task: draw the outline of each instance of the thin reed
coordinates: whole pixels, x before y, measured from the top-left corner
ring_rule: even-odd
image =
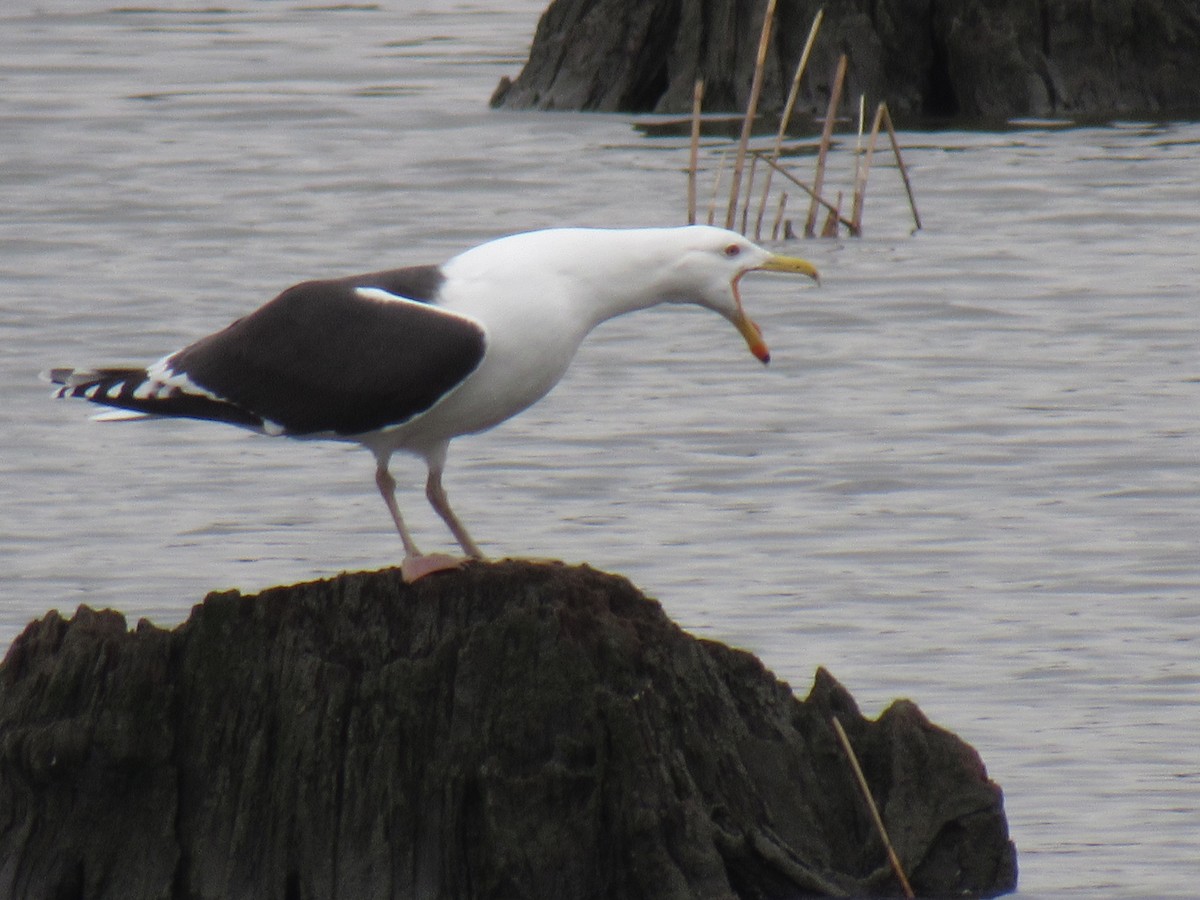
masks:
[[[872,164],[881,123],[886,110],[885,104],[880,103],[876,110],[869,136],[865,155],[860,159],[856,168],[856,179],[852,204],[851,223],[850,229],[852,235],[861,237],[862,219],[867,181]]]
[[[744,165],[762,88],[766,59],[772,31],[777,0],[768,0],[760,37],[751,89],[735,160],[725,225],[729,230],[734,227]]]
[[[824,123],[812,189],[812,197],[804,231],[805,237],[813,237],[818,209],[818,199],[822,191],[827,157],[836,121],[836,114],[840,104],[848,62],[846,54],[842,54],[839,60]]]
[[[893,151],[902,177],[913,215],[916,229],[921,229],[922,225],[916,205],[915,198],[909,176],[903,160],[899,144],[890,114],[885,103],[880,103],[883,110],[883,119],[886,126]]]
[[[697,79],[694,83],[688,172],[687,211],[689,225],[696,224],[698,163],[700,137],[701,131],[701,116],[704,87],[704,79]]]
[[[914,898],[915,895],[888,835],[877,806],[856,755],[845,731],[837,717],[832,718],[832,725],[839,741],[848,758],[856,780],[868,808],[876,829],[882,840],[890,864],[900,883],[906,898]]]

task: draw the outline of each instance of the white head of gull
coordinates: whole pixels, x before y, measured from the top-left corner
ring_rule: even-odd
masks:
[[[818,277],[814,267],[802,259],[774,254],[733,232],[708,226],[632,229],[553,229],[512,235],[477,246],[438,266],[417,266],[298,284],[235,323],[144,368],[54,369],[48,373],[57,397],[77,397],[122,411],[107,417],[171,416],[206,419],[242,426],[267,435],[360,442],[377,460],[376,482],[404,545],[403,575],[408,581],[459,564],[460,558],[420,552],[401,516],[388,463],[396,450],[423,457],[428,467],[426,496],[469,558],[484,556],[450,507],[442,481],[449,443],[456,436],[487,430],[537,402],[562,378],[582,341],[595,326],[616,316],[665,303],[690,303],[716,311],[735,326],[759,361],[770,361],[760,330],[744,311],[738,285],[746,273],[763,270]]]

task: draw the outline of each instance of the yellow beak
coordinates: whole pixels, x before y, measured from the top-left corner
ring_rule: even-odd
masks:
[[[739,277],[734,280],[733,287],[738,314],[733,321],[753,355],[766,365],[770,360],[770,353],[758,325],[744,313],[738,288]],[[801,258],[773,254],[764,264],[752,271],[770,271],[806,275],[819,283],[819,272],[811,263]]]
[[[801,274],[811,278],[819,283],[820,277],[818,270],[809,262],[801,258],[778,255],[773,255],[757,270]]]

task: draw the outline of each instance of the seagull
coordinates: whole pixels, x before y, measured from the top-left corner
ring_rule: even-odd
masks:
[[[401,539],[405,554],[401,569],[407,582],[462,563],[462,557],[420,552],[400,513],[389,463],[396,450],[422,457],[427,465],[426,497],[469,559],[485,557],[450,506],[442,481],[451,439],[488,430],[539,401],[562,378],[581,343],[594,327],[613,317],[662,304],[691,303],[726,317],[762,364],[771,359],[760,329],[744,310],[738,284],[747,273],[766,270],[819,278],[816,268],[804,259],[772,253],[731,230],[702,226],[620,229],[560,228],[520,233],[475,246],[440,265],[422,265],[297,284],[227,327],[143,368],[52,369],[44,375],[57,387],[53,396],[80,398],[114,409],[96,418],[184,417],[227,423],[270,436],[354,442],[371,451],[376,461],[375,481]]]

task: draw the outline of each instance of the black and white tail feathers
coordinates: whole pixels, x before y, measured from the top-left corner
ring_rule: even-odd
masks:
[[[264,420],[259,416],[210,394],[202,389],[176,378],[162,378],[164,366],[162,361],[149,368],[106,368],[90,370],[62,367],[43,372],[43,377],[59,387],[53,393],[54,398],[79,398],[117,409],[153,416],[182,417],[216,421],[261,430],[265,428]]]

